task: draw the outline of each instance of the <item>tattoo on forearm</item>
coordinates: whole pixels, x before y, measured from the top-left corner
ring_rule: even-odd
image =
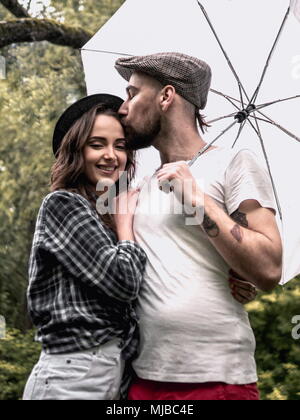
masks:
[[[240,243],[242,242],[243,238],[243,233],[241,227],[237,224],[236,224],[231,231],[232,236]]]
[[[249,224],[247,219],[247,215],[238,210],[232,214],[231,217],[233,220],[237,222],[237,223],[233,228],[231,231],[232,236],[240,243],[242,242],[243,238],[243,232],[241,228],[241,227],[248,228]],[[203,227],[205,231],[210,238],[214,238],[218,237],[220,233],[220,229],[217,224],[217,223],[212,220],[209,216],[205,214],[204,216]]]
[[[241,212],[238,210],[232,214],[231,217],[231,218],[241,226],[245,228],[248,228],[249,226],[248,219],[247,221],[247,216],[246,214]]]
[[[205,214],[204,216],[203,227],[205,231],[210,238],[215,238],[219,235],[220,231],[218,225]]]
[[[240,226],[248,229],[249,225],[246,214],[241,212],[238,210],[232,214],[231,217],[233,220],[237,222],[237,224],[235,225],[231,231],[232,236],[240,243],[242,242],[243,238],[243,232]]]

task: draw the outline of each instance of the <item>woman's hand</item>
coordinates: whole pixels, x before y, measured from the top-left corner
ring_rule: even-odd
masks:
[[[157,172],[157,178],[159,183],[160,189],[166,192],[173,191],[179,201],[184,205],[195,208],[203,205],[203,198],[204,196],[191,172],[189,167],[185,161],[177,162],[163,165],[162,169]]]
[[[256,287],[252,284],[242,279],[242,277],[240,276],[232,270],[230,270],[230,280],[229,278],[230,287],[232,291],[232,296],[240,303],[244,305],[245,305],[255,300],[258,294],[258,291]]]
[[[119,241],[126,240],[130,240],[135,241],[133,230],[133,222],[136,209],[140,192],[139,188],[130,191],[122,193],[113,200],[114,213],[113,217],[115,222],[117,233]]]

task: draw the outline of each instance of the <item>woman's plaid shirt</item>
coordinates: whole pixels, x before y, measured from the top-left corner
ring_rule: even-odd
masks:
[[[130,241],[117,241],[116,235],[102,224],[97,214],[88,201],[78,194],[58,191],[46,196],[39,212],[29,265],[28,305],[31,317],[38,330],[37,340],[41,342],[45,351],[54,354],[75,352],[101,345],[117,337],[122,339],[125,360],[135,355],[138,340],[138,323],[134,307],[140,288],[146,264],[146,255],[139,245]]]

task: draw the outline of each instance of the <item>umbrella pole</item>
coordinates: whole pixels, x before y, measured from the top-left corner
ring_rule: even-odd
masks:
[[[233,123],[224,130],[221,133],[221,134],[216,137],[212,142],[208,144],[203,148],[200,151],[188,164],[190,167],[197,161],[200,156],[201,156],[215,143],[226,133],[238,123],[238,122],[236,119]]]

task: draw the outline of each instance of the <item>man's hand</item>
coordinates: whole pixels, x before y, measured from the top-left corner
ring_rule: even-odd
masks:
[[[255,300],[258,294],[258,290],[257,289],[254,285],[244,280],[232,270],[230,270],[230,276],[229,281],[230,287],[232,291],[232,296],[240,303],[244,305],[245,305]]]
[[[170,192],[170,187],[179,201],[184,205],[190,208],[195,208],[203,205],[204,194],[200,189],[198,185],[196,180],[192,174],[189,167],[186,162],[182,161],[166,164],[157,172],[157,179],[160,187],[163,191]]]

